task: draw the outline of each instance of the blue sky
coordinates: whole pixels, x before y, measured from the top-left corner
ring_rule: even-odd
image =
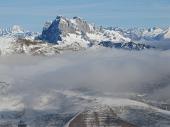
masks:
[[[81,17],[92,23],[99,25],[108,26],[131,27],[145,27],[162,26],[162,27],[166,26],[170,26],[170,0],[0,0],[0,28],[9,27],[16,24],[21,26],[28,30],[41,31],[44,23],[47,20],[52,20],[58,15],[62,15],[70,18],[76,16]]]

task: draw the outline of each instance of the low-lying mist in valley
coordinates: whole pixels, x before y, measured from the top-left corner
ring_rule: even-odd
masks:
[[[0,56],[0,70],[1,92],[2,97],[7,96],[20,97],[25,104],[31,106],[37,98],[43,95],[48,93],[53,90],[80,90],[98,91],[98,94],[103,94],[107,93],[115,95],[117,94],[121,95],[130,93],[149,94],[149,98],[156,100],[162,100],[170,102],[170,92],[170,50],[163,51],[153,50],[134,51],[130,51],[111,49],[97,49],[99,50],[87,49],[89,50],[78,52],[72,52],[60,54],[60,55],[44,57],[45,56],[30,56],[22,55]],[[3,82],[5,82],[5,86]]]

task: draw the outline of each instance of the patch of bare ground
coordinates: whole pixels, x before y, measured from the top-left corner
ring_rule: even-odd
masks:
[[[81,113],[74,119],[70,122],[69,127],[138,127],[135,125],[130,123],[123,120],[117,116],[111,108],[109,108],[107,109],[95,111],[86,111]]]

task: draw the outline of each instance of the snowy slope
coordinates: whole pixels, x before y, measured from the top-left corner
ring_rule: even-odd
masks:
[[[165,32],[163,36],[164,39],[170,39],[170,26]]]
[[[9,54],[13,53],[12,43],[16,41],[16,38],[7,36],[3,37],[0,37],[0,54],[3,55]]]
[[[0,108],[0,116],[4,115],[0,121],[0,125],[4,124],[4,122],[10,124],[17,125],[17,121],[24,120],[29,126],[34,127],[38,125],[42,127],[54,126],[61,127],[76,127],[74,126],[82,124],[86,127],[92,127],[91,122],[93,120],[93,126],[99,126],[97,127],[103,126],[114,125],[117,127],[124,127],[123,124],[129,125],[132,127],[136,127],[141,126],[146,127],[150,126],[151,127],[159,127],[160,123],[164,127],[165,125],[169,125],[170,111],[163,110],[149,105],[142,102],[137,101],[126,98],[118,98],[110,97],[85,95],[84,93],[72,90],[53,90],[46,93],[42,93],[42,95],[34,98],[35,101],[28,107],[22,100],[22,96],[14,97],[9,96],[9,95],[5,97],[1,95],[1,99]],[[144,122],[142,123],[137,123],[140,121],[145,121],[148,120],[154,121],[154,124]],[[145,115],[145,118],[140,116]],[[9,112],[3,112],[7,110]],[[131,118],[127,117],[131,115]],[[85,118],[83,121],[82,117]],[[134,112],[131,114],[132,110]],[[110,120],[106,122],[109,118]],[[139,121],[134,120],[138,119]]]
[[[168,28],[162,28],[158,27],[148,28],[149,29],[145,28],[135,28],[129,29],[113,28],[112,27],[107,29],[112,30],[114,30],[122,34],[127,37],[128,37],[133,41],[161,41],[165,40],[170,39],[169,33],[170,29]]]
[[[19,34],[23,34],[24,32],[23,28],[19,27],[21,26],[15,25],[13,27],[4,29],[0,29],[0,36],[12,34],[10,35],[14,34],[12,35]]]

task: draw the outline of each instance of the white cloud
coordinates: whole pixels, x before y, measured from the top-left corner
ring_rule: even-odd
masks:
[[[77,53],[63,54],[51,57],[31,56],[27,56],[21,55],[15,56],[1,57],[0,66],[0,81],[6,82],[11,85],[9,90],[10,94],[18,95],[22,96],[26,103],[29,99],[29,104],[32,99],[45,93],[51,90],[58,89],[65,89],[65,90],[81,88],[81,87],[104,92],[119,93],[124,93],[135,92],[146,93],[149,91],[150,94],[160,99],[162,97],[168,99],[170,96],[169,92],[162,92],[165,91],[169,91],[170,62],[170,51],[134,51],[112,50],[107,50],[100,50],[79,52]],[[156,96],[155,93],[159,93]]]

